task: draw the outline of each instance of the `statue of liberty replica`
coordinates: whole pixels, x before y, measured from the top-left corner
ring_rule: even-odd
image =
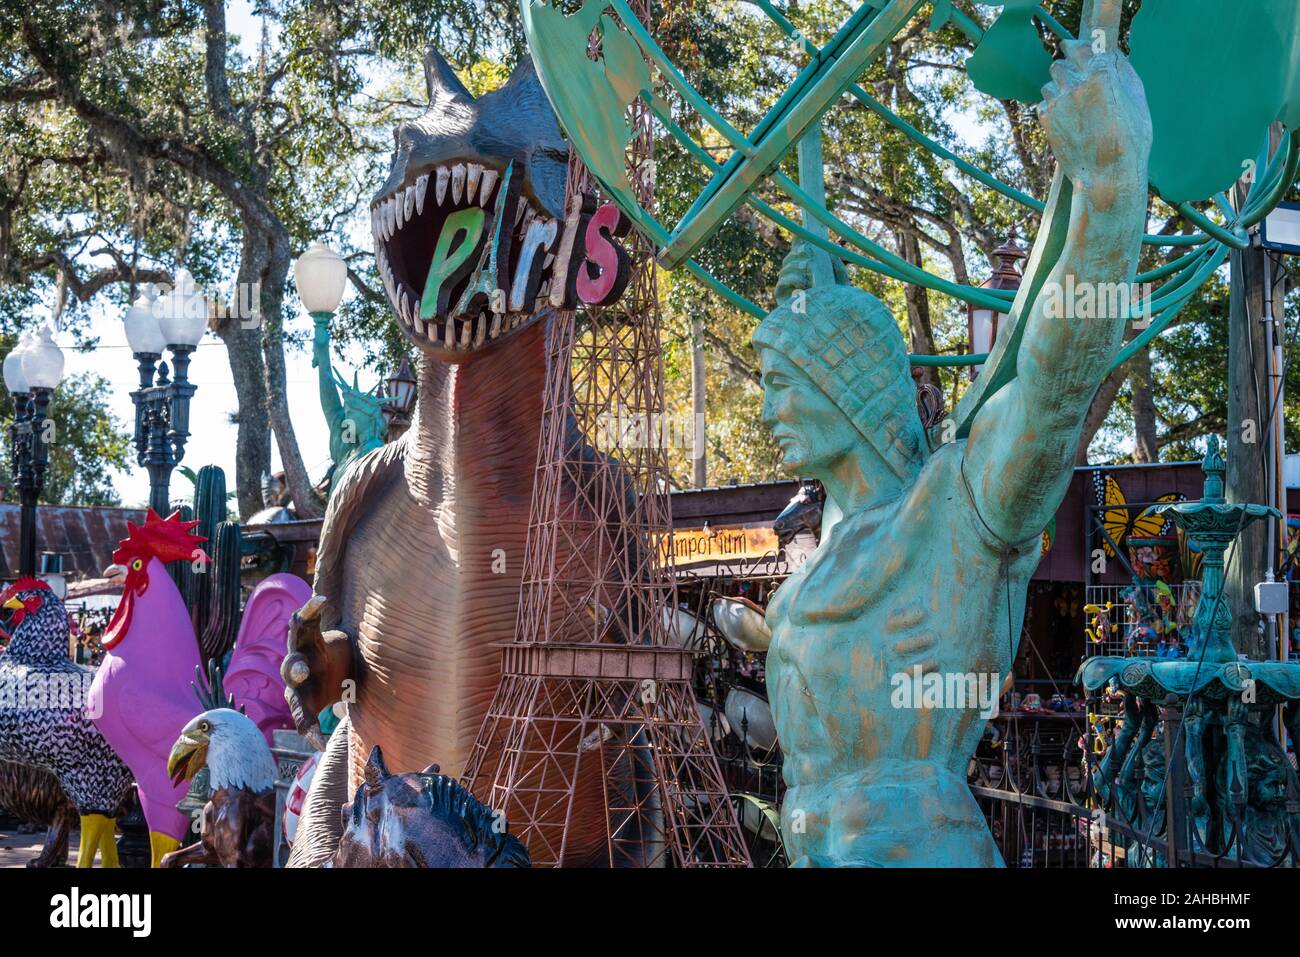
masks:
[[[769,694],[785,759],[782,831],[791,864],[806,866],[998,866],[1002,861],[964,775],[988,716],[974,699],[959,707],[895,706],[892,694],[898,676],[923,677],[997,676],[993,695],[1015,661],[1029,580],[1040,558],[1040,537],[1065,493],[1085,413],[1123,338],[1128,302],[1115,312],[1102,301],[1067,318],[1048,308],[1051,290],[1126,286],[1134,279],[1144,229],[1152,129],[1143,84],[1117,46],[1119,0],[1095,0],[1091,25],[1055,65],[1038,114],[1058,164],[1042,227],[1012,319],[956,416],[961,426],[926,434],[918,418],[904,339],[883,302],[848,285],[807,285],[814,251],[798,247],[788,260],[777,293],[779,303],[754,333],[765,388],[764,415],[790,469],[824,483],[826,500],[820,548],[778,591],[766,612],[774,636],[768,659]]]

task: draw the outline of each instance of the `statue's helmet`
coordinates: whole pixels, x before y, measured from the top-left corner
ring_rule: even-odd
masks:
[[[915,390],[903,336],[894,317],[881,300],[851,285],[837,284],[810,288],[809,249],[799,244],[786,259],[777,287],[778,306],[759,324],[752,341],[756,350],[771,349],[792,361],[835,405],[899,478],[910,479],[925,460],[927,447],[916,405]],[[837,278],[847,279],[839,268]]]

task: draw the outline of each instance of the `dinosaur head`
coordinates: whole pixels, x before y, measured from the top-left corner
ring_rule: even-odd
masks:
[[[563,229],[568,149],[530,60],[523,61],[503,87],[474,99],[436,50],[429,48],[424,61],[429,104],[425,113],[395,129],[395,147],[388,179],[372,201],[371,214],[378,268],[404,334],[429,357],[460,363],[508,338],[539,318],[538,299],[549,291],[548,269]]]

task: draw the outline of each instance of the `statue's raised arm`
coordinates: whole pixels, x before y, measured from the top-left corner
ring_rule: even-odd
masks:
[[[1066,59],[1056,62],[1038,114],[1058,163],[1051,194],[1017,309],[1027,309],[1020,339],[999,346],[1014,349],[1015,378],[993,391],[973,417],[962,470],[983,523],[1006,543],[1016,543],[1040,532],[1050,520],[1063,493],[1088,407],[1122,340],[1144,230],[1152,127],[1142,83],[1117,45],[1121,0],[1089,0],[1078,40],[1066,42]],[[1017,332],[1014,314],[1007,332]]]

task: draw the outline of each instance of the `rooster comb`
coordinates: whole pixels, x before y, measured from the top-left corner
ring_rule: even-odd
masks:
[[[31,576],[23,576],[0,593],[0,604],[20,593],[33,590],[41,590],[52,591],[51,586],[44,580]]]
[[[163,563],[192,557],[199,544],[206,541],[205,537],[191,534],[192,530],[200,524],[199,520],[181,520],[179,509],[164,519],[160,518],[154,510],[150,508],[142,525],[127,521],[128,537],[121,541],[113,556],[114,562],[124,563],[135,557],[155,557]]]

